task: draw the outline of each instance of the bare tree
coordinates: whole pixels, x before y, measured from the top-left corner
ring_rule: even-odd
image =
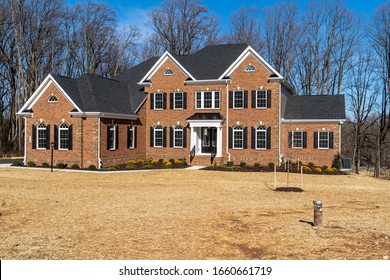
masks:
[[[354,134],[354,141],[353,160],[356,174],[359,174],[359,170],[361,157],[361,149],[363,148],[367,130],[371,126],[375,124],[375,120],[372,120],[369,124],[369,119],[373,114],[375,107],[377,98],[377,94],[374,87],[373,78],[373,60],[369,52],[362,51],[356,58],[356,62],[351,69],[348,86],[348,95],[350,102],[350,110],[354,116],[353,124]]]
[[[246,43],[251,46],[260,53],[263,52],[264,42],[262,39],[261,30],[260,13],[259,9],[255,6],[247,7],[242,6],[236,11],[231,14],[230,19],[230,33],[227,37],[227,41],[230,43]]]
[[[187,55],[214,40],[218,33],[218,22],[215,16],[209,16],[207,7],[202,5],[201,4],[201,0],[165,0],[160,8],[155,8],[150,11],[149,15],[153,29],[159,40],[156,42],[161,46],[163,50],[167,50],[177,55]]]
[[[377,74],[381,82],[380,93],[381,91],[379,118],[379,127],[377,135],[377,150],[375,164],[375,171],[374,173],[375,177],[379,177],[379,174],[382,157],[385,153],[383,149],[385,140],[390,129],[390,3],[384,4],[375,11],[373,22],[370,28],[370,37],[372,40],[374,49],[378,59],[377,69],[379,69]]]

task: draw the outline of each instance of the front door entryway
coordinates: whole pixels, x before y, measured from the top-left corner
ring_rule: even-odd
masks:
[[[205,154],[210,154],[214,152],[215,154],[215,151],[217,143],[217,128],[215,127],[202,127],[201,130],[201,140],[202,144],[201,148],[201,152]]]

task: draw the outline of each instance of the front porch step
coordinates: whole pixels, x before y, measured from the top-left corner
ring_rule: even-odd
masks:
[[[223,163],[223,157],[215,157],[212,163],[211,160],[211,156],[201,155],[196,155],[190,163],[190,165],[194,165],[207,166],[215,164],[219,165],[219,164]]]

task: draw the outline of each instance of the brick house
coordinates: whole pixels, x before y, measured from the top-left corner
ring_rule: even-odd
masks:
[[[245,44],[207,46],[190,56],[176,56],[166,52],[160,57],[150,59],[111,79],[86,74],[76,79],[50,74],[17,114],[25,119],[25,162],[33,161],[39,164],[50,161],[50,143],[54,144],[54,161],[87,167],[91,164],[104,167],[126,163],[131,159],[159,158],[185,158],[192,164],[208,165],[212,162],[221,163],[229,161],[266,164],[271,161],[279,165],[283,159],[299,160],[320,165],[331,165],[334,154],[340,150],[341,125],[345,120],[345,105],[344,96],[297,96],[292,86],[252,48]]]

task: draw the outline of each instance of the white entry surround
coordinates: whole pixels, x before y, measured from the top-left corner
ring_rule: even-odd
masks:
[[[206,127],[217,128],[217,138],[216,153],[216,157],[221,157],[222,155],[222,129],[224,120],[188,120],[189,126],[191,130],[190,139],[190,151],[195,145],[195,155],[202,155],[201,150],[201,131],[202,127]]]

